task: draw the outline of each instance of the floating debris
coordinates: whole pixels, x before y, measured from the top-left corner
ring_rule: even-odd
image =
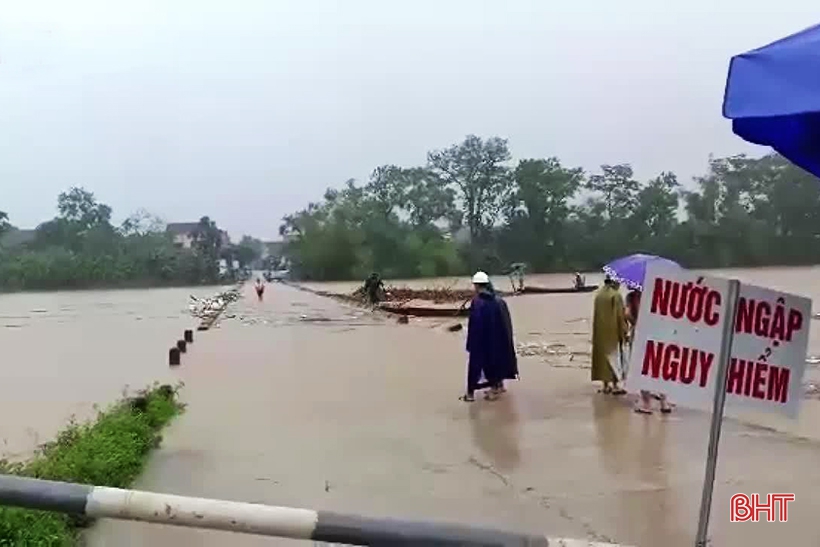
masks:
[[[333,320],[327,317],[319,316],[310,317],[302,314],[299,319],[303,322],[329,322]]]
[[[190,294],[189,313],[193,316],[202,320],[196,330],[200,331],[208,330],[213,327],[221,313],[226,309],[229,304],[238,300],[241,296],[240,288],[242,284],[238,284],[232,288],[222,292],[212,298],[200,299]]]
[[[416,300],[423,300],[435,303],[446,303],[461,302],[471,299],[475,293],[471,290],[467,289],[454,289],[443,287],[419,289],[414,289],[407,287],[387,287],[385,290],[385,301],[390,302]]]
[[[518,355],[526,356],[547,355],[566,355],[571,356],[574,352],[570,351],[565,344],[559,343],[550,343],[531,342],[527,343],[521,343],[517,344],[516,351]]]
[[[192,295],[189,296],[189,313],[193,316],[202,319],[209,319],[218,315],[224,310],[227,305],[238,300],[242,296],[238,287],[234,287],[215,296],[216,297],[200,299]]]

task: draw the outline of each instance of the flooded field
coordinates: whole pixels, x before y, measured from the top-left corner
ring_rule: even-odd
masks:
[[[625,401],[602,398],[588,381],[590,293],[509,298],[520,354],[521,379],[500,402],[466,405],[456,400],[464,386],[464,332],[448,332],[452,319],[412,319],[409,325],[397,325],[395,317],[371,313],[282,285],[271,285],[262,303],[246,289],[245,298],[229,308],[218,329],[200,334],[178,370],[167,369],[167,347],[195,322],[187,315],[188,294],[210,294],[210,289],[0,295],[0,347],[4,351],[0,432],[10,453],[22,453],[54,433],[71,413],[88,414],[92,404],[114,400],[126,383],[136,387],[154,380],[183,379],[188,411],[171,426],[138,487],[159,491],[384,516],[453,520],[558,536],[614,541],[644,547],[693,545],[708,430],[707,413],[682,409],[667,417],[634,415]],[[820,403],[809,396],[796,423],[770,416],[736,415],[725,424],[712,521],[714,545],[764,546],[776,541],[815,546],[820,538],[813,509],[820,504],[820,472],[814,464],[820,456]],[[133,523],[102,522],[88,536],[91,546],[270,545],[289,542]],[[728,524],[728,498],[734,493],[796,492],[788,524]],[[819,268],[720,272],[750,282],[820,298]],[[569,275],[527,276],[529,285],[568,287]],[[813,328],[810,353],[820,354],[820,334]],[[324,290],[351,291],[357,284],[334,284]],[[436,284],[469,285],[460,280],[438,280]],[[816,367],[810,367],[811,382],[820,379]]]

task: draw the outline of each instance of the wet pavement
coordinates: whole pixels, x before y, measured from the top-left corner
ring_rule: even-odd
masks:
[[[72,412],[84,417],[93,411],[92,404],[113,401],[126,383],[138,387],[155,380],[182,380],[188,411],[172,424],[137,487],[162,492],[385,516],[459,521],[552,535],[614,541],[643,547],[693,545],[708,432],[708,413],[680,408],[670,416],[632,414],[627,401],[601,396],[588,381],[590,294],[513,297],[508,300],[516,329],[522,377],[500,401],[465,404],[456,400],[464,385],[464,333],[446,330],[457,320],[412,319],[409,325],[398,325],[394,317],[371,313],[281,285],[271,285],[260,304],[247,286],[244,299],[230,307],[216,329],[200,334],[178,370],[166,367],[167,347],[196,322],[187,315],[188,294],[209,295],[214,289],[0,295],[0,344],[6,356],[0,388],[0,433],[6,454],[23,454],[39,440],[51,437]],[[724,425],[711,530],[714,545],[818,544],[820,529],[812,511],[820,502],[820,473],[814,465],[820,455],[819,402],[809,395],[798,422],[771,416],[732,413]],[[264,545],[301,544],[282,540],[105,520],[86,535],[91,546]],[[728,498],[735,493],[795,492],[788,524],[728,524]],[[745,280],[812,295],[805,287],[819,269],[732,272]],[[545,276],[532,284],[562,286],[569,276]],[[814,328],[809,353],[820,354],[820,336]],[[808,383],[818,380],[818,365],[811,365]]]

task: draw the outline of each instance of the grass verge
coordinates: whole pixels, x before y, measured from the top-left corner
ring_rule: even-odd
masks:
[[[183,410],[177,396],[178,387],[167,385],[154,385],[130,397],[125,397],[107,409],[99,412],[96,420],[83,423],[72,422],[52,441],[43,445],[29,461],[14,464],[0,459],[0,472],[45,479],[121,488],[129,488],[142,471],[150,450],[161,443],[161,430],[175,416]],[[89,519],[47,512],[5,507],[0,507],[0,546],[26,546],[63,547],[76,545],[80,529],[90,524]]]

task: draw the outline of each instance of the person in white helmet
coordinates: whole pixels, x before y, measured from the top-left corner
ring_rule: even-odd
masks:
[[[504,381],[510,379],[519,379],[519,375],[517,363],[517,358],[514,340],[514,331],[510,312],[506,303],[498,291],[496,291],[491,281],[488,286],[488,290],[493,293],[501,309],[504,320],[504,325],[508,339],[507,352],[509,358],[503,361],[506,366],[504,371],[502,371],[502,377],[496,388],[496,393],[502,393],[506,392]]]
[[[507,332],[506,320],[502,308],[492,290],[489,275],[479,270],[472,279],[476,295],[471,302],[466,347],[469,355],[466,392],[460,399],[466,402],[475,401],[475,391],[490,388],[485,398],[495,400],[500,393],[500,386],[509,371],[516,369],[515,365],[510,363],[510,337]]]

